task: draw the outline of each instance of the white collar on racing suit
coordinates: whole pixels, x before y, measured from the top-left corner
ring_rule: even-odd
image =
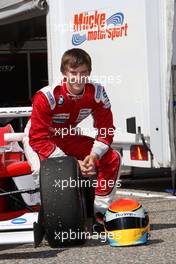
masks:
[[[67,91],[67,96],[72,97],[70,98],[74,100],[75,98],[75,100],[78,99],[79,99],[84,95],[85,91],[85,86],[84,89],[82,93],[77,95],[72,93],[67,89],[68,93]]]

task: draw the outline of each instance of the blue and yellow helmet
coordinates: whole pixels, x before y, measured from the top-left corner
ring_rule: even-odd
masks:
[[[148,214],[144,208],[137,200],[131,199],[118,199],[111,204],[105,214],[104,218],[104,222],[105,230],[108,242],[109,242],[110,246],[127,246],[143,244],[147,242],[149,234],[150,227]]]

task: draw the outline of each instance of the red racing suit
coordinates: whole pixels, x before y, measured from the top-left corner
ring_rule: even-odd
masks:
[[[45,159],[49,157],[55,157],[65,155],[75,156],[77,159],[82,160],[92,152],[96,153],[99,157],[97,164],[98,168],[97,186],[95,192],[96,196],[104,196],[109,197],[110,194],[112,200],[112,192],[115,188],[116,181],[119,173],[120,163],[120,155],[115,151],[111,149],[110,144],[112,143],[114,131],[113,120],[110,102],[104,89],[100,84],[90,83],[85,84],[84,92],[80,95],[74,95],[67,91],[66,82],[63,81],[61,85],[57,85],[53,87],[47,86],[37,92],[33,99],[33,108],[31,118],[31,126],[29,132],[29,143],[33,150],[39,155],[40,159]],[[90,114],[92,115],[94,122],[94,128],[96,129],[97,133],[96,139],[75,133],[75,127]],[[108,184],[101,184],[102,181]],[[111,180],[111,184],[107,183]],[[107,210],[107,204],[105,206]]]

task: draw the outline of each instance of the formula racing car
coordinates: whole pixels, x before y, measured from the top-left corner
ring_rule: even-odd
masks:
[[[40,184],[37,187],[33,179],[33,173],[29,164],[26,158],[22,142],[25,136],[25,132],[14,132],[11,124],[6,124],[0,127],[0,244],[29,243],[33,242],[36,248],[45,237],[51,247],[56,247],[62,245],[72,245],[76,243],[83,243],[85,239],[79,235],[86,230],[88,217],[92,218],[93,212],[93,207],[94,191],[83,187],[76,183],[73,188],[63,188],[63,183],[69,180],[79,183],[81,177],[79,171],[79,167],[77,161],[74,157],[69,157],[53,158],[41,161],[39,175]],[[21,118],[30,116],[31,112],[31,107],[25,108],[0,108],[0,120],[4,118]],[[74,240],[68,235],[75,233]],[[63,233],[68,234],[63,241]]]

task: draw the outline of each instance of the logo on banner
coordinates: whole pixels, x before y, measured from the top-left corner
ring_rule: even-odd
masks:
[[[119,38],[126,37],[128,33],[128,25],[124,20],[124,14],[121,12],[114,13],[113,15],[109,16],[104,12],[102,12],[94,11],[94,13],[90,12],[83,12],[74,15],[74,32],[72,36],[72,44],[76,46],[80,45],[81,44],[86,41],[90,41],[101,40],[106,39],[115,40]]]

